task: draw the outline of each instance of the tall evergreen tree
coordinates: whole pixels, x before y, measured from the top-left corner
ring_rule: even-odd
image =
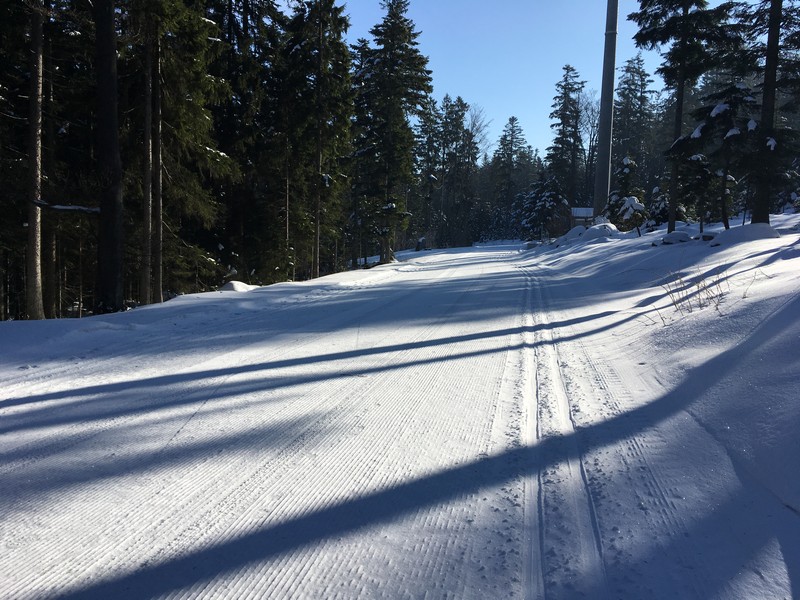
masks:
[[[375,170],[382,195],[374,199],[373,211],[380,213],[380,231],[382,243],[381,258],[388,261],[392,256],[396,229],[406,216],[406,197],[413,179],[413,159],[414,137],[409,118],[419,112],[431,90],[431,73],[427,68],[427,59],[419,50],[417,40],[420,34],[407,16],[409,0],[381,0],[387,15],[371,31],[375,46],[368,49],[360,76],[363,97],[370,102],[368,118],[375,149],[372,157],[377,159]]]
[[[469,106],[461,97],[452,98],[447,94],[442,102],[441,148],[442,152],[442,219],[436,241],[441,245],[467,245],[472,242],[469,223],[476,194],[475,190],[478,155],[477,145],[467,123]]]
[[[443,184],[442,178],[443,164],[443,142],[441,134],[442,122],[442,113],[434,98],[428,98],[419,114],[415,128],[416,141],[415,146],[415,168],[418,178],[418,183],[415,190],[414,204],[408,207],[415,216],[412,222],[414,226],[412,233],[418,239],[424,236],[429,243],[433,243],[436,229],[441,219]]]
[[[222,220],[214,231],[217,247],[222,246],[220,257],[229,274],[250,282],[268,282],[292,276],[287,250],[289,217],[283,208],[288,204],[286,175],[289,143],[286,136],[289,127],[282,102],[289,107],[289,94],[281,77],[286,19],[273,0],[212,0],[208,17],[217,25],[222,50],[216,56],[210,71],[216,80],[226,82],[229,91],[224,99],[213,107],[214,135],[222,152],[231,159],[233,170],[215,184],[215,195],[221,200]]]
[[[532,149],[528,144],[518,119],[512,115],[506,124],[500,137],[489,166],[492,185],[491,218],[489,236],[494,239],[513,239],[519,235],[520,216],[515,213],[515,203],[519,194],[534,178],[534,157]]]
[[[572,65],[564,65],[562,78],[556,85],[556,95],[553,102],[550,117],[554,122],[550,125],[555,133],[553,144],[548,148],[546,160],[550,172],[557,180],[567,199],[573,206],[580,202],[578,195],[578,185],[581,169],[584,144],[581,134],[581,93],[586,82],[580,80],[578,73]]]
[[[777,144],[775,129],[775,121],[780,38],[783,13],[783,0],[769,0],[768,5],[767,45],[766,49],[760,127],[761,146],[759,152],[760,162],[763,169],[756,179],[756,196],[753,208],[751,222],[756,223],[769,223],[771,180],[776,171],[775,151]]]
[[[652,100],[653,92],[649,89],[653,81],[645,70],[643,57],[640,53],[628,60],[623,67],[617,86],[616,98],[614,103],[613,160],[614,164],[619,164],[626,156],[641,164],[648,156],[648,141],[654,118],[654,109]]]
[[[100,313],[123,310],[123,189],[119,134],[117,83],[117,51],[115,13],[115,0],[97,0],[94,4],[93,13],[96,31],[97,115],[97,161],[100,192],[100,214],[98,238],[98,268],[95,298],[95,311]]]
[[[285,56],[285,76],[295,82],[290,88],[294,97],[290,135],[300,160],[305,156],[308,161],[305,169],[310,179],[307,212],[314,229],[310,242],[311,258],[310,273],[313,278],[320,275],[321,250],[321,238],[324,228],[337,238],[334,232],[345,182],[342,162],[350,150],[350,121],[353,110],[352,88],[350,82],[350,54],[344,39],[349,24],[341,6],[337,6],[333,0],[308,0],[297,4],[287,27],[287,52]],[[328,272],[335,269],[333,261],[329,259]]]
[[[29,168],[28,242],[27,247],[26,300],[27,316],[31,319],[41,319],[45,318],[42,285],[42,232],[41,209],[38,204],[41,200],[42,174],[42,115],[43,93],[44,33],[44,3],[38,0],[32,3],[31,9],[30,48],[31,62],[30,66],[29,131],[28,159]]]

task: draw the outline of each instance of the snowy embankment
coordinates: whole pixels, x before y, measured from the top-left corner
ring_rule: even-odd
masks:
[[[769,238],[749,227],[717,237],[718,247],[699,240],[662,246],[663,231],[637,238],[591,235],[527,251],[516,245],[410,254],[400,263],[308,282],[194,295],[122,314],[68,321],[0,323],[0,595],[4,598],[540,598],[787,598],[800,596],[800,393],[800,237],[798,216],[778,216],[773,221],[782,238]]]

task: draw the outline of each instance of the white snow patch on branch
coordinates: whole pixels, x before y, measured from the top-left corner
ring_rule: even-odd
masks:
[[[712,118],[717,116],[721,114],[730,109],[730,105],[726,103],[721,103],[715,107],[712,111],[710,115]]]

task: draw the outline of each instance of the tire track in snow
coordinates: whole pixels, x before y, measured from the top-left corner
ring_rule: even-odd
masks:
[[[529,269],[520,267],[525,274],[532,292],[533,305],[530,310],[528,330],[532,332],[535,362],[534,368],[537,423],[537,439],[542,440],[555,436],[567,437],[572,449],[568,458],[554,457],[539,474],[541,544],[540,549],[546,598],[604,597],[606,588],[602,543],[594,505],[594,500],[583,465],[583,451],[580,447],[575,424],[572,418],[569,399],[556,338],[549,324],[549,304],[545,299],[542,285]]]
[[[596,530],[607,574],[611,572],[615,577],[606,584],[609,593],[630,593],[636,577],[642,596],[661,596],[642,573],[635,573],[630,566],[637,561],[629,541],[647,531],[646,537],[665,535],[669,538],[688,539],[691,531],[675,501],[680,497],[675,489],[664,483],[668,478],[649,457],[656,455],[668,444],[659,430],[653,429],[651,423],[642,422],[633,428],[642,434],[628,436],[612,447],[596,448],[580,456],[582,469],[596,515]],[[590,355],[580,337],[572,334],[574,328],[566,325],[560,338],[570,338],[566,341],[553,340],[568,401],[569,415],[576,429],[623,415],[634,403],[630,392],[612,363],[608,361],[601,363]],[[701,554],[695,554],[690,560],[678,553],[668,559],[682,568],[681,584],[671,589],[685,588],[687,597],[704,598],[706,594],[702,574],[706,569],[713,570]],[[621,524],[611,517],[604,522],[603,513],[616,514],[622,506],[618,496],[608,497],[606,492],[612,477],[622,477],[627,482],[626,489],[633,497],[631,507],[649,526],[645,531],[640,527],[633,529],[630,519]],[[552,306],[546,284],[540,284],[545,306]],[[549,310],[552,321],[564,321],[563,315]],[[559,347],[565,349],[568,362],[562,358]],[[669,545],[659,540],[662,547]]]

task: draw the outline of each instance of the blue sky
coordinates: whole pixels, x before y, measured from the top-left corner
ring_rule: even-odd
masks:
[[[460,96],[470,104],[482,107],[490,123],[489,140],[494,145],[510,115],[519,118],[528,142],[543,154],[552,141],[549,116],[556,83],[561,79],[563,65],[571,63],[586,82],[586,89],[600,91],[607,2],[600,0],[490,0],[411,0],[408,15],[421,33],[419,40],[421,50],[429,59],[429,67],[433,72],[434,95],[438,101],[446,94]],[[346,0],[346,10],[351,20],[350,40],[354,41],[360,37],[371,39],[368,31],[384,17],[379,0]],[[617,67],[637,53],[632,37],[637,28],[625,18],[638,8],[638,0],[619,0],[619,33],[617,47]],[[651,74],[661,62],[657,53],[644,53],[647,69]]]

